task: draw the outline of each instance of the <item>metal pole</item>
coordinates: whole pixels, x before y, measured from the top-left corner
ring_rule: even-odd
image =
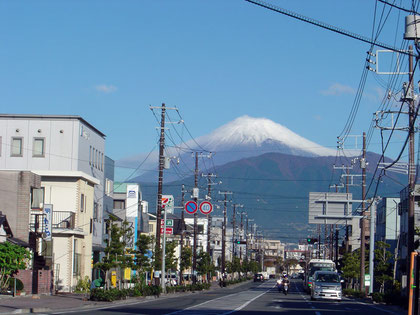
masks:
[[[415,139],[414,138],[415,134],[414,129],[415,114],[414,105],[414,99],[411,99],[409,103],[409,185],[408,194],[409,204],[408,208],[407,241],[407,266],[409,271],[410,265],[410,255],[414,250],[414,210],[415,198],[414,194],[415,182],[415,175],[416,171],[414,163],[414,143]],[[410,84],[409,88],[411,91],[411,95],[414,95],[413,86],[413,82],[412,78],[413,74],[413,57],[411,54],[409,57],[409,72]],[[413,48],[410,44],[409,51],[412,52]]]
[[[159,168],[158,187],[157,206],[156,221],[157,223],[156,236],[155,253],[158,253],[160,250],[160,226],[159,226],[161,218],[162,204],[162,195],[163,179],[164,159],[165,137],[165,114],[166,110],[165,105],[163,102],[161,109],[160,143],[159,148]]]
[[[224,219],[222,227],[222,273],[223,277],[225,273],[225,266],[226,242],[226,234],[227,216],[227,194],[225,194],[224,207]]]
[[[167,212],[165,208],[164,211],[164,217],[163,232],[163,236],[162,255],[162,262],[161,279],[162,285],[161,283],[162,291],[164,294],[166,291],[165,271],[165,267],[166,247],[166,224]],[[159,224],[161,223],[159,220]],[[160,232],[160,227],[159,230]]]
[[[197,281],[196,276],[197,256],[197,233],[198,235],[197,226],[197,212],[195,212],[194,215],[194,229],[193,250],[193,278],[194,285]],[[194,181],[195,189],[199,188],[198,187],[198,152],[195,152],[195,177]],[[197,202],[198,198],[194,196],[194,201]]]
[[[233,257],[235,257],[235,226],[236,208],[237,204],[233,204],[233,213],[232,224],[233,228],[232,233],[232,263],[233,261]]]
[[[210,260],[211,259],[211,255],[210,252],[211,248],[210,247],[211,229],[211,214],[208,214],[207,217],[208,222],[207,233],[207,252],[210,256]],[[213,175],[209,173],[208,176],[208,195],[210,201],[211,199],[211,175]]]
[[[365,273],[365,217],[364,219],[365,214],[365,210],[366,188],[366,134],[367,133],[363,132],[363,156],[360,162],[362,170],[362,211],[361,228],[361,246],[360,250],[361,254],[360,273],[360,291],[365,295],[365,287],[364,283]]]
[[[372,204],[370,208],[370,217],[371,215],[370,224],[370,242],[369,247],[370,251],[369,256],[369,269],[370,279],[369,294],[373,294],[374,280],[374,247],[375,239],[374,241],[375,229],[375,223],[376,209],[377,205],[376,204],[376,200],[373,200]]]
[[[182,200],[181,207],[182,205],[181,220],[181,231],[180,250],[180,257],[181,257],[183,249],[184,236],[185,230],[185,220],[184,216],[185,210],[184,211],[185,193],[185,187],[183,183],[182,188]],[[183,272],[182,268],[180,268],[179,277],[179,283],[182,284],[183,282]]]

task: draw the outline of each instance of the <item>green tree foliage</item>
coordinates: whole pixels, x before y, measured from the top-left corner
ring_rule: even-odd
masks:
[[[181,271],[191,268],[192,264],[192,251],[191,247],[183,247],[182,249],[181,256],[180,267]]]
[[[166,271],[171,270],[177,270],[177,260],[175,256],[175,250],[177,245],[176,242],[166,242],[165,253],[165,269]]]
[[[393,256],[391,252],[389,251],[390,245],[384,242],[379,241],[375,243],[374,260],[375,265],[374,270],[374,278],[376,282],[380,284],[380,292],[384,294],[385,288],[385,283],[393,280],[392,273],[392,269],[391,260]]]
[[[152,238],[150,236],[144,235],[139,235],[139,236],[136,243],[136,249],[134,252],[134,267],[138,272],[142,273],[148,271],[150,271],[151,267],[151,265],[150,258],[147,256],[150,250],[152,242]]]
[[[342,263],[343,261],[343,266],[342,270],[344,278],[346,278],[347,283],[350,284],[353,289],[355,279],[358,279],[360,276],[360,251],[359,249],[350,253],[346,253],[343,258]]]
[[[203,275],[208,275],[214,271],[214,266],[211,260],[211,258],[209,254],[206,252],[202,251],[198,254],[197,261],[197,270],[198,274]]]
[[[30,252],[23,247],[7,242],[3,242],[5,243],[0,243],[0,288],[3,289],[7,287],[8,283],[8,279],[16,273],[20,269],[25,269],[29,260],[31,256]]]

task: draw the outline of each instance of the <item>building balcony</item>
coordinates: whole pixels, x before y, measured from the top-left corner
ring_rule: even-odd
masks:
[[[76,227],[76,214],[71,211],[52,211],[52,218],[51,227],[54,233],[72,233],[71,230],[77,234],[83,233],[82,229]],[[45,233],[47,229],[48,231],[45,215],[41,212],[37,213],[31,213],[31,218],[29,227],[31,232],[35,232],[41,234]]]

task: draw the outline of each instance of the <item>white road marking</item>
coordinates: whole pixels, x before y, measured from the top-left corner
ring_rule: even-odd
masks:
[[[225,315],[233,313],[242,309],[258,298],[270,291],[271,291],[272,288],[271,288],[257,296],[240,306],[234,310],[229,312],[223,313],[223,315]]]
[[[359,304],[366,305],[381,311],[391,314],[399,314],[399,313],[384,309],[385,308],[381,308],[374,306],[374,305],[362,302],[356,302]]]

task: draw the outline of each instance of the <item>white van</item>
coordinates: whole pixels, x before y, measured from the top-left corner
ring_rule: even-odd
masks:
[[[315,271],[313,278],[313,283],[311,287],[311,300],[324,299],[338,300],[341,301],[342,297],[342,287],[340,277],[337,272],[329,271]]]

